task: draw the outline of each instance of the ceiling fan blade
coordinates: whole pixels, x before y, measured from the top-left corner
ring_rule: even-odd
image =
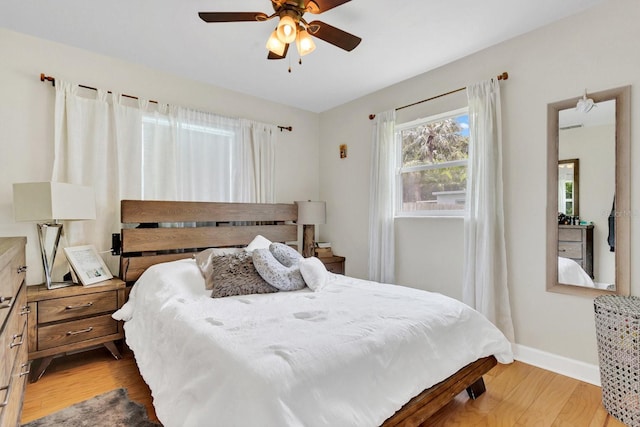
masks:
[[[358,46],[362,39],[349,33],[325,23],[320,21],[314,21],[308,24],[308,28],[309,32],[312,36],[316,37],[347,51],[351,51]]]
[[[268,19],[268,15],[264,13],[260,12],[199,12],[199,16],[203,21],[211,23],[214,22],[231,22],[254,21],[263,21]]]
[[[276,60],[283,59],[287,56],[288,50],[290,45],[286,43],[284,52],[282,56],[276,54],[276,53],[269,51],[267,59],[272,60]]]
[[[305,0],[305,7],[310,13],[317,14],[322,13],[336,7],[351,1],[352,0]]]

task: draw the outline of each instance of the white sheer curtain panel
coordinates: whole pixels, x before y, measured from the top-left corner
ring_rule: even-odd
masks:
[[[118,194],[121,199],[142,199],[142,190],[140,184],[142,181],[142,168],[139,166],[143,164],[142,155],[142,140],[139,135],[142,135],[143,114],[149,107],[149,101],[142,99],[138,99],[138,107],[128,106],[124,104],[125,99],[120,94],[113,94],[113,108],[117,150],[118,154],[117,161],[117,165],[123,165],[118,168],[119,172],[119,183]]]
[[[231,201],[233,184],[232,179],[233,162],[232,151],[235,144],[239,144],[240,128],[238,120],[219,116],[209,113],[178,107],[177,109],[176,150],[175,163],[177,187],[177,195],[171,200],[202,201]]]
[[[465,257],[463,289],[463,301],[483,314],[500,329],[510,341],[514,343],[514,330],[511,315],[507,277],[506,252],[504,234],[503,190],[502,167],[502,153],[500,87],[497,80],[493,79],[468,86],[470,136],[466,212],[464,225],[465,241]]]
[[[92,186],[96,194],[98,217],[96,221],[77,222],[66,226],[70,244],[90,242],[101,251],[110,249],[112,234],[120,231],[120,200],[124,198],[154,200],[275,202],[274,178],[275,174],[275,126],[252,121],[228,118],[209,113],[163,104],[151,107],[148,100],[140,99],[136,103],[114,92],[109,102],[107,90],[85,91],[79,96],[79,87],[57,78],[56,83],[54,166],[52,180]]]
[[[231,201],[246,202],[271,203],[275,202],[275,154],[276,126],[244,119],[240,119],[241,136],[233,157],[233,191]]]
[[[395,145],[395,123],[396,117],[395,110],[377,114],[374,123],[371,165],[369,220],[369,280],[393,284],[395,275],[394,220],[396,152]]]
[[[91,243],[100,251],[108,250],[111,246],[111,234],[120,230],[119,207],[119,189],[118,166],[113,117],[110,106],[107,100],[108,94],[106,90],[99,89],[84,96],[78,95],[79,87],[57,78],[56,87],[54,138],[54,163],[52,173],[52,180],[90,186],[94,188],[97,217],[95,221],[76,221],[65,224],[67,242],[69,246]],[[112,271],[118,271],[117,258],[107,256],[105,260]]]

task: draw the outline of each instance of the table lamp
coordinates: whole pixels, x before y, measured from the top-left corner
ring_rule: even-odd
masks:
[[[303,224],[302,256],[306,257],[310,257],[314,255],[315,235],[315,224],[326,224],[326,202],[320,201],[297,201],[296,203],[298,207],[298,215],[297,224]]]
[[[13,183],[13,194],[14,216],[16,221],[36,221],[42,259],[45,275],[47,288],[52,289],[72,285],[74,282],[52,282],[51,276],[60,238],[63,230],[63,224],[58,221],[92,220],[96,218],[95,195],[91,187],[59,182],[33,182],[29,183]],[[47,240],[49,228],[53,230],[53,245],[49,255],[47,251]]]

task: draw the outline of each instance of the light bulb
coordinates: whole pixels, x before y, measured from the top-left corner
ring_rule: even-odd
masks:
[[[286,44],[280,41],[277,36],[277,32],[278,31],[274,30],[268,40],[266,46],[268,50],[279,56],[283,56],[286,48]]]
[[[297,24],[291,16],[286,15],[281,17],[277,29],[277,36],[282,43],[288,44],[293,42],[296,38],[297,32],[296,30]]]
[[[296,40],[296,44],[298,52],[300,56],[304,56],[314,51],[316,47],[314,42],[312,38],[306,30],[300,29]]]

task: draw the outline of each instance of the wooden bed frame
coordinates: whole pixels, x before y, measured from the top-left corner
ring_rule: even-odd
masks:
[[[189,258],[202,249],[214,247],[247,246],[258,233],[271,241],[284,242],[297,241],[298,236],[297,217],[297,206],[292,204],[225,203],[122,200],[121,205],[121,246],[120,277],[129,284],[138,279],[145,269],[157,263]],[[497,364],[495,357],[490,356],[471,363],[440,383],[424,391],[412,399],[391,417],[383,423],[383,427],[402,426],[418,426],[447,404],[464,389],[473,400],[485,391],[482,376]],[[163,223],[188,223],[181,227],[163,226]]]

